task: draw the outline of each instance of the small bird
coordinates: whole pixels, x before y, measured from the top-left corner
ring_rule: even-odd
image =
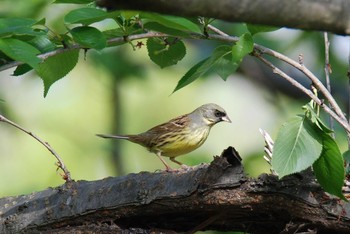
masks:
[[[143,133],[132,135],[113,135],[97,134],[97,136],[104,138],[126,139],[127,140],[138,144],[146,148],[151,152],[155,153],[165,166],[167,171],[173,170],[165,161],[162,156],[170,157],[170,160],[182,166],[184,164],[176,160],[175,157],[191,152],[201,146],[207,138],[211,128],[213,126],[217,123],[224,121],[232,123],[231,122],[224,109],[216,104],[211,103],[209,104],[205,104],[199,107],[192,112],[172,119],[165,123],[156,126]]]

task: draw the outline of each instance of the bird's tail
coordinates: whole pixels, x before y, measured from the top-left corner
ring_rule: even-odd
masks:
[[[107,138],[122,139],[127,139],[128,141],[129,137],[130,136],[124,135],[113,135],[99,134],[95,134],[98,136],[103,138]]]

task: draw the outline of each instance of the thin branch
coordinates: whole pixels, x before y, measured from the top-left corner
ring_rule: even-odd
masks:
[[[228,38],[229,35],[217,28],[209,24],[208,23],[207,28],[216,33],[223,36],[227,36]]]
[[[117,44],[121,43],[135,40],[148,38],[153,37],[159,37],[170,36],[165,34],[157,32],[151,32],[147,33],[139,34],[135,35],[131,35],[126,37],[122,37],[112,38],[107,41],[108,46],[113,46],[113,44]],[[78,49],[87,49],[82,46],[78,44],[74,44],[72,45],[71,45],[67,48],[61,48],[36,56],[40,59],[44,60],[50,57],[73,50]],[[18,61],[14,61],[0,66],[0,72],[20,65],[24,64],[24,62]]]
[[[325,52],[325,69],[324,67],[326,82],[326,86],[329,93],[331,93],[330,75],[331,71],[332,72],[330,63],[329,58],[329,49],[330,43],[328,37],[328,33],[326,32],[324,32],[324,36]],[[330,115],[329,118],[330,130],[334,130],[334,123],[333,119]],[[333,131],[332,136],[335,137],[335,133]]]
[[[63,161],[60,157],[48,143],[42,140],[33,133],[25,129],[17,124],[6,118],[2,115],[0,115],[0,122],[4,122],[26,133],[42,144],[46,148],[53,154],[58,161],[57,166],[64,172],[63,179],[67,181],[71,181],[72,180],[70,174],[69,170],[68,170]]]
[[[254,43],[254,48],[258,49],[258,53],[254,53],[252,54],[261,60],[273,70],[277,74],[289,81],[292,85],[296,87],[306,94],[312,99],[328,113],[330,114],[331,123],[333,123],[332,116],[345,128],[348,133],[348,139],[350,139],[350,126],[344,114],[331,94],[331,88],[329,82],[329,72],[331,71],[329,63],[329,46],[328,35],[325,39],[327,44],[326,51],[326,73],[328,76],[327,89],[324,86],[314,74],[304,66],[302,56],[299,56],[299,61],[297,62],[282,54],[270,49]],[[296,68],[305,74],[313,83],[325,96],[329,102],[336,111],[336,114],[331,108],[327,106],[313,93],[291,77],[276,67],[260,55],[264,53],[272,56],[281,60],[287,63]],[[239,38],[233,38],[224,32],[211,25],[207,25],[208,29],[212,30],[212,31],[217,33],[221,37],[229,38],[235,41]],[[213,38],[218,36],[213,35],[209,35],[209,38]],[[350,63],[350,51],[349,53],[349,65]],[[330,129],[333,129],[333,124],[332,124]],[[350,71],[349,76],[350,78]]]
[[[350,131],[350,126],[343,112],[331,94],[318,78],[308,69],[304,65],[278,52],[260,45],[254,43],[254,50],[259,53],[255,53],[255,57],[258,54],[266,54],[285,62],[290,65],[294,67],[303,73],[311,80],[313,84],[325,97],[330,104],[332,108],[342,121],[342,124],[338,121],[342,126],[346,125],[348,127],[344,128],[348,131],[348,136],[350,134],[349,129]],[[222,33],[219,35],[213,35],[209,34],[208,38],[210,39],[226,41],[235,42],[239,39],[237,37],[225,36],[221,35]],[[305,86],[300,85],[303,87]]]
[[[343,120],[347,120],[344,114],[339,106],[333,97],[328,91],[327,89],[317,77],[308,69],[302,64],[299,63],[280,53],[265,47],[259,45],[255,45],[255,49],[257,49],[262,53],[267,54],[287,63],[296,68],[303,73],[311,80],[313,84],[325,97],[339,117]]]
[[[273,72],[279,75],[291,83],[291,84],[299,89],[306,94],[314,101],[320,106],[329,114],[343,126],[348,133],[350,133],[350,127],[347,121],[343,119],[339,116],[329,107],[322,101],[312,92],[301,84],[285,73],[274,65],[259,54],[254,55],[273,70]]]

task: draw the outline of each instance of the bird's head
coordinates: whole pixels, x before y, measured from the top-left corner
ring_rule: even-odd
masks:
[[[203,119],[203,120],[207,125],[212,126],[217,123],[223,121],[232,123],[226,112],[223,108],[216,104],[211,103],[209,104],[205,104],[196,109],[194,112],[198,112]]]

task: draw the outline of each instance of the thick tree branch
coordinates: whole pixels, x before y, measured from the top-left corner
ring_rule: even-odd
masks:
[[[96,0],[98,5],[112,10],[117,9],[149,11],[181,16],[202,16],[234,22],[244,22],[249,23],[301,29],[308,30],[316,30],[332,32],[337,34],[350,35],[350,1],[346,0],[290,0],[286,1],[276,0],[218,0],[214,1],[210,0],[179,0],[175,1],[153,0],[135,0],[131,1],[121,0]]]
[[[319,233],[350,233],[350,205],[341,201],[327,197],[316,182],[310,171],[300,174],[287,177],[279,181],[275,176],[263,175],[258,179],[250,179],[245,176],[238,153],[230,146],[220,157],[216,157],[210,165],[201,165],[187,170],[153,173],[144,172],[116,178],[107,178],[100,181],[90,182],[86,181],[68,182],[64,185],[32,194],[0,199],[0,233],[17,233],[21,232],[32,233],[119,233],[123,230],[136,233],[156,233],[187,232],[192,233],[199,230],[243,231],[251,233],[291,233],[315,230]]]

